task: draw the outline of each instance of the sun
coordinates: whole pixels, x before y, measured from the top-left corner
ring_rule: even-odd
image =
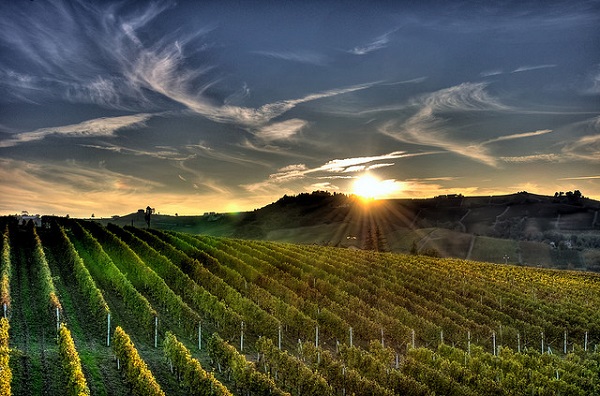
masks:
[[[388,197],[400,189],[399,183],[394,180],[381,180],[371,175],[363,175],[355,180],[352,189],[352,193],[364,199],[380,199]]]

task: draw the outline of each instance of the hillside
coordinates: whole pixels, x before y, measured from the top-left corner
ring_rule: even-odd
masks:
[[[202,216],[152,216],[152,226],[157,228],[218,236],[347,247],[363,249],[373,245],[370,240],[376,231],[380,236],[379,250],[403,253],[415,252],[447,257],[555,268],[600,271],[600,202],[571,195],[554,197],[523,193],[501,196],[483,197],[446,196],[429,199],[373,201],[366,203],[354,197],[323,192],[294,196],[285,196],[276,202],[251,212],[232,214],[210,214]],[[143,214],[133,214],[101,222],[144,227]]]
[[[600,277],[594,273],[548,270],[419,256],[194,235],[185,233],[109,225],[104,227],[95,222],[58,218],[47,219],[47,228],[18,227],[12,219],[0,220],[3,231],[0,294],[8,316],[0,322],[0,342],[8,344],[0,346],[0,382],[12,372],[11,390],[14,395],[42,394],[44,390],[56,395],[70,394],[75,383],[68,380],[74,371],[82,374],[78,384],[86,383],[90,394],[185,395],[196,394],[275,395],[505,395],[554,394],[587,395],[600,393],[598,344],[600,340]],[[63,363],[66,349],[55,338],[58,320],[72,331],[71,356],[78,351],[82,368]]]

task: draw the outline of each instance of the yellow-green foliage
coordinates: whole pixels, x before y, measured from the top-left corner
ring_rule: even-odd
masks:
[[[10,273],[11,269],[10,256],[10,247],[8,225],[5,230],[3,236],[2,249],[0,260],[0,306],[5,304],[10,308]]]
[[[82,370],[80,359],[70,332],[64,323],[60,327],[58,342],[59,346],[59,354],[62,368],[64,374],[67,379],[67,387],[66,391],[69,396],[81,396],[90,395],[90,392]]]
[[[277,395],[281,396],[290,394],[282,390],[275,384],[274,380],[263,373],[258,371],[253,363],[246,360],[245,356],[241,354],[231,345],[222,339],[216,332],[209,340],[208,345],[208,353],[212,360],[230,370],[233,379],[238,387],[242,390],[252,390],[259,394],[264,394]]]
[[[31,231],[34,244],[34,259],[42,289],[42,294],[48,298],[49,307],[53,309],[57,308],[62,311],[62,307],[56,293],[55,287],[52,279],[52,275],[40,240],[35,230],[32,226]]]
[[[9,337],[9,324],[8,319],[2,318],[0,321],[0,396],[7,396],[11,395],[11,385],[12,373],[9,364],[9,347],[8,343]]]
[[[116,356],[119,361],[125,377],[126,382],[131,386],[132,394],[139,396],[166,396],[162,390],[144,361],[142,360],[130,338],[119,325],[115,330],[113,345],[113,350]]]
[[[65,232],[64,228],[60,227],[59,231],[60,243],[59,247],[63,250],[65,257],[64,261],[69,264],[67,270],[72,271],[77,282],[79,288],[83,295],[87,297],[87,302],[95,317],[100,321],[105,319],[110,312],[109,308],[102,294],[98,288],[89,271]]]
[[[230,391],[215,378],[213,374],[205,371],[197,359],[192,358],[191,354],[184,344],[178,341],[175,335],[167,331],[164,343],[164,352],[167,359],[168,359],[179,378],[181,386],[185,388],[187,395],[207,396],[205,395],[226,396],[232,395]]]

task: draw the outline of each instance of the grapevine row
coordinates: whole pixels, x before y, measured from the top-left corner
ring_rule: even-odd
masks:
[[[123,372],[124,378],[131,388],[131,393],[136,396],[165,396],[165,394],[156,381],[153,375],[139,355],[139,354],[128,334],[118,325],[114,333],[113,350],[117,359],[117,365]]]
[[[205,371],[198,360],[193,358],[188,350],[183,343],[179,342],[174,334],[167,332],[163,343],[163,348],[165,357],[171,366],[171,370],[175,372],[181,385],[185,390],[187,395],[198,396],[232,396],[231,392],[219,381],[215,378],[213,374]]]

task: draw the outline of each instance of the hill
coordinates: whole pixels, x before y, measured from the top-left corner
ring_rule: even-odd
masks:
[[[374,395],[591,395],[600,393],[598,344],[600,340],[600,275],[587,272],[560,271],[399,254],[226,238],[114,225],[103,227],[96,222],[59,218],[47,219],[46,227],[17,226],[12,219],[0,218],[3,239],[0,266],[0,301],[6,312],[0,323],[0,389],[11,394],[176,395]],[[60,321],[60,338],[55,339]]]
[[[398,199],[365,202],[355,197],[325,192],[315,192],[283,197],[274,203],[253,211],[234,214],[207,214],[203,216],[170,216],[152,215],[152,227],[210,235],[363,249],[367,248],[402,253],[418,253],[438,256],[556,268],[600,271],[600,202],[582,197],[578,194],[559,195],[554,197],[537,195],[524,192],[503,196],[479,197],[464,197],[460,195],[442,196],[429,199]],[[111,222],[121,225],[145,225],[143,214],[135,213],[110,220],[103,220],[104,224]],[[373,242],[376,233],[378,241]]]

